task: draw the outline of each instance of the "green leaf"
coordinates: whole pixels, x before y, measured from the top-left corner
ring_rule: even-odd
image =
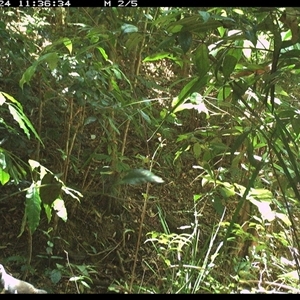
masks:
[[[178,42],[184,53],[188,53],[186,52],[190,49],[192,42],[192,36],[191,32],[187,31],[181,31],[178,36]]]
[[[107,60],[108,58],[108,56],[105,50],[105,49],[102,48],[102,47],[98,47],[95,49],[98,49],[104,59]]]
[[[273,198],[272,192],[266,189],[255,188],[257,189],[252,188],[250,191],[248,196],[250,197],[254,197],[260,200],[261,201],[263,200],[268,202],[270,203]]]
[[[202,150],[202,148],[200,144],[199,143],[195,143],[193,146],[193,152],[196,159],[198,159],[200,157]]]
[[[160,53],[156,53],[146,57],[146,58],[143,59],[143,62],[147,62],[160,60],[166,58],[175,60],[176,59],[171,53],[167,52],[158,52]]]
[[[34,135],[41,143],[43,146],[43,143],[39,136],[34,127],[30,121],[24,113],[21,104],[11,96],[5,93],[2,93],[3,95],[13,102],[15,103],[13,104],[9,104],[9,110],[15,120],[19,125],[22,130],[23,128],[24,133],[26,134],[29,139],[30,137],[28,127]]]
[[[1,96],[3,96],[15,104],[18,108],[22,109],[22,106],[15,98],[8,94],[3,92],[0,92]],[[6,101],[4,98],[4,102]],[[2,102],[1,105],[3,104]],[[2,98],[1,99],[2,101]]]
[[[222,214],[224,211],[224,206],[220,198],[218,197],[214,197],[212,201],[214,203],[212,203],[215,210],[219,215],[223,215]]]
[[[71,55],[72,53],[72,41],[68,38],[63,38],[62,41],[65,46],[68,50]]]
[[[0,181],[2,185],[4,185],[9,181],[10,177],[9,173],[8,173],[1,168],[0,169]]]
[[[244,32],[246,39],[248,39],[255,47],[257,44],[257,36],[256,29],[254,28],[249,29],[251,30],[245,30]]]
[[[58,60],[58,55],[56,52],[52,52],[43,55],[36,60],[32,65],[33,66],[28,67],[26,71],[23,74],[21,79],[19,83],[19,87],[20,86],[22,90],[25,83],[29,84],[30,81],[32,77],[36,71],[38,65],[43,62],[45,61],[48,63],[50,70],[54,70],[56,68]]]
[[[47,204],[45,203],[43,204],[45,213],[47,217],[48,222],[49,224],[52,218],[52,208]]]
[[[62,188],[62,183],[58,181],[58,180],[52,173],[48,173],[43,176],[41,183],[40,191],[40,195],[42,202],[47,204],[50,205],[58,198],[61,192]]]
[[[294,118],[293,120],[292,118],[291,124],[293,129],[298,136],[300,133],[300,119],[298,118]]]
[[[133,184],[131,185],[146,183],[146,182],[159,183],[163,183],[164,181],[162,178],[157,176],[150,171],[145,169],[134,169],[130,171],[123,177],[123,178],[120,183],[123,184]]]
[[[245,93],[248,88],[248,84],[245,82],[241,80],[237,81],[233,81],[230,85],[233,91],[233,100],[235,101],[245,94]]]
[[[209,15],[211,14],[205,11],[198,11],[198,12],[202,18],[204,23],[205,23],[209,20],[211,16]]]
[[[28,139],[30,138],[30,134],[28,129],[25,124],[22,117],[23,117],[15,107],[11,105],[9,105],[9,110],[14,119],[19,125],[22,130],[23,128],[24,133],[27,135]]]
[[[41,57],[39,61],[41,62],[41,61],[45,60],[48,64],[51,71],[52,71],[57,67],[58,57],[57,53],[48,53]]]
[[[149,124],[151,124],[152,123],[150,118],[144,111],[140,110],[139,111],[139,112],[144,120]]]
[[[240,149],[240,147],[251,132],[251,130],[250,128],[246,128],[244,132],[237,137],[233,144],[231,148],[231,158],[230,160],[232,161],[233,156],[235,152],[239,147]]]
[[[142,41],[144,37],[141,33],[135,32],[136,33],[132,33],[128,38],[128,40],[127,40],[125,45],[127,50],[130,51],[131,51]]]
[[[184,102],[188,96],[192,94],[194,92],[198,92],[207,82],[207,76],[205,77],[197,77],[190,81],[181,91],[178,96],[178,101],[176,105],[174,107],[172,111],[172,112],[176,110],[176,108]]]
[[[173,34],[173,35],[164,39],[157,47],[157,49],[167,49],[173,45],[177,35],[175,34]],[[181,28],[177,31],[179,32]]]
[[[198,74],[200,78],[206,75],[210,68],[211,64],[210,65],[209,55],[209,51],[207,46],[205,45],[207,44],[200,44],[197,48],[195,52],[194,61]]]
[[[40,221],[41,203],[41,201],[39,193],[39,188],[34,184],[32,184],[29,188],[26,193],[25,208],[25,210],[26,220],[31,234],[33,234],[38,226]]]
[[[36,70],[37,66],[37,64],[33,64],[32,66],[28,67],[26,71],[23,74],[21,79],[19,83],[20,88],[23,89],[23,87],[25,83],[29,83]]]
[[[223,74],[226,80],[227,79],[228,79],[233,71],[234,71],[236,65],[238,61],[237,62],[237,58],[231,55],[226,55],[223,62]]]
[[[235,188],[235,186],[227,182],[221,182],[222,186],[220,186],[220,192],[223,197],[226,198],[236,195]]]
[[[4,150],[0,152],[0,181],[2,185],[5,185],[10,179],[10,174],[4,169],[8,169],[9,171],[7,164],[7,159],[5,153],[5,151]],[[10,169],[11,171],[11,168]]]
[[[53,284],[57,284],[61,279],[62,278],[62,274],[61,271],[60,271],[56,269],[55,269],[51,271],[50,277],[51,281]]]
[[[138,32],[138,28],[135,26],[131,24],[123,24],[121,27],[122,32],[125,33],[129,33]]]

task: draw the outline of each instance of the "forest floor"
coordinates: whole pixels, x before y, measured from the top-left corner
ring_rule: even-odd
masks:
[[[31,239],[26,228],[22,233],[22,224],[24,216],[24,193],[8,198],[1,203],[0,211],[1,227],[1,263],[6,267],[7,272],[20,279],[25,280],[40,288],[46,289],[50,293],[110,293],[109,287],[113,285],[116,292],[127,293],[126,287],[130,281],[135,259],[142,214],[144,205],[143,195],[146,186],[142,186],[127,186],[123,192],[121,208],[117,213],[108,211],[104,197],[83,197],[82,201],[77,204],[66,202],[69,216],[67,222],[58,219],[57,231],[53,229],[54,225],[53,220],[48,224],[46,216],[42,209],[40,225]],[[147,204],[145,218],[143,222],[141,240],[137,255],[137,261],[135,273],[135,291],[138,285],[159,287],[159,280],[145,264],[153,264],[160,268],[164,267],[156,265],[159,259],[151,243],[145,243],[148,233],[153,231],[164,232],[163,226],[166,225],[171,233],[183,233],[179,226],[188,226],[193,223],[194,213],[193,195],[196,193],[199,182],[195,182],[193,187],[189,184],[196,177],[183,172],[179,178],[164,178],[164,184],[151,184],[150,191],[151,196]],[[202,218],[201,222],[211,223],[211,210],[209,209]],[[77,282],[69,279],[79,276]],[[29,260],[28,272],[24,271]]]

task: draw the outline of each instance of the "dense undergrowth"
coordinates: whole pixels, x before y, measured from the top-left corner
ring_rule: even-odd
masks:
[[[299,183],[299,109],[298,101],[299,45],[298,8],[195,8],[56,8],[12,8],[1,11],[0,32],[1,65],[0,74],[0,180],[3,191],[0,201],[3,249],[0,262],[15,271],[26,271],[27,278],[43,277],[46,289],[54,293],[95,293],[106,292],[129,293],[298,293],[299,271],[298,251]]]

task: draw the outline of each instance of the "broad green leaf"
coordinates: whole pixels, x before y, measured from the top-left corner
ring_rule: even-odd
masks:
[[[45,61],[49,64],[50,70],[51,70],[55,69],[58,61],[58,54],[56,52],[52,52],[50,53],[45,54],[41,56],[40,56],[34,64],[38,64],[37,65]]]
[[[32,66],[28,67],[26,71],[23,74],[21,79],[20,80],[19,85],[22,90],[25,83],[26,83],[30,84],[29,83],[36,70],[37,66],[37,64],[33,64]]]
[[[5,171],[0,167],[0,181],[2,185],[4,185],[9,181],[10,177],[9,173],[8,173]]]
[[[291,122],[293,129],[298,136],[300,133],[300,118],[293,118]]]
[[[223,197],[227,198],[235,195],[236,194],[235,189],[236,188],[232,185],[226,182],[222,183],[222,186],[218,187],[220,188],[220,191],[223,196]]]
[[[210,13],[209,13],[205,11],[198,11],[198,12],[202,18],[204,23],[208,21],[210,18]]]
[[[200,157],[202,150],[202,146],[198,143],[194,143],[193,148],[194,157],[197,159]]]
[[[41,56],[24,72],[21,79],[19,83],[19,87],[20,86],[22,90],[25,83],[29,84],[30,81],[36,70],[38,65],[43,62],[45,61],[48,63],[50,70],[54,70],[56,68],[58,60],[58,54],[55,52],[50,52],[52,53],[48,53]]]
[[[168,28],[167,27],[167,31],[168,31],[175,26],[178,25],[186,26],[196,24],[194,23],[198,21],[198,19],[199,21],[201,17],[197,15],[193,15],[195,16],[185,17],[175,22],[171,22]],[[203,23],[202,20],[201,23]]]
[[[48,173],[43,176],[41,183],[40,191],[40,195],[42,202],[47,204],[50,205],[58,198],[61,192],[62,188],[62,183],[57,180],[56,175],[55,177],[52,173]]]
[[[21,109],[22,109],[22,104],[21,106],[20,102],[18,102],[15,98],[8,94],[3,92],[0,92],[1,95],[5,97],[9,100],[15,104],[16,104],[17,107]]]
[[[62,274],[60,270],[56,269],[55,269],[51,271],[50,277],[51,281],[53,284],[57,284],[61,279],[62,278]]]
[[[117,79],[121,80],[122,79],[122,75],[119,69],[115,68],[112,68],[112,70],[115,75]],[[115,89],[118,89],[117,83],[115,86]]]
[[[206,75],[210,68],[211,64],[209,58],[209,51],[207,46],[203,43],[198,46],[195,52],[194,61],[198,74],[198,75],[200,78]]]
[[[50,70],[53,71],[57,66],[58,61],[58,57],[57,53],[47,53],[49,54],[45,54],[41,59],[41,61],[44,60],[48,63]]]
[[[40,221],[41,203],[41,201],[39,193],[39,189],[37,185],[33,184],[32,184],[30,188],[27,190],[26,195],[25,206],[25,210],[26,220],[31,234],[33,234],[38,226]]]
[[[273,198],[272,192],[266,189],[254,188],[252,188],[249,193],[248,196],[251,197],[255,197],[255,198],[260,200],[260,201],[264,200],[265,201],[271,202],[271,198],[272,200]]]
[[[48,222],[49,224],[52,218],[52,208],[47,204],[45,203],[43,204],[45,213],[47,217]]]
[[[108,58],[108,56],[105,50],[106,49],[104,49],[101,47],[97,47],[96,50],[97,48],[105,60],[109,59]]]
[[[30,139],[30,135],[28,129],[28,127],[31,131],[39,141],[40,141],[42,145],[43,143],[36,131],[34,127],[23,111],[22,105],[13,97],[10,95],[6,93],[0,92],[0,97],[3,96],[12,102],[14,104],[8,103],[8,107],[10,112],[15,120],[23,130],[27,136]]]
[[[72,41],[68,38],[63,38],[63,39],[62,41],[65,46],[68,50],[71,55],[72,53],[72,47],[73,49],[72,45]]]
[[[127,50],[130,51],[131,51],[143,40],[144,36],[140,33],[136,32],[137,33],[132,33],[128,38],[128,40],[127,40],[125,45]]]
[[[125,33],[131,33],[138,32],[138,28],[135,26],[131,24],[123,24],[121,27],[122,32]]]
[[[186,52],[190,49],[192,42],[192,36],[191,32],[187,31],[181,31],[178,36],[178,42],[183,51],[183,53],[188,53]]]
[[[255,47],[257,44],[257,39],[258,41],[257,36],[256,29],[254,28],[249,29],[251,30],[245,30],[244,33],[247,40],[249,40]]]
[[[222,215],[224,211],[224,206],[220,198],[216,196],[212,199],[212,203],[214,208],[219,215]]]
[[[183,29],[183,25],[175,25],[171,27],[169,31],[170,33],[175,34],[179,32]]]
[[[177,35],[175,34],[171,35],[173,36],[167,37],[157,46],[157,49],[168,49],[168,48],[173,46],[174,42],[177,37]],[[177,31],[179,32],[181,29],[181,28]]]
[[[227,86],[223,86],[219,91],[217,97],[218,100],[222,100],[222,101],[227,99],[231,93],[232,92],[231,88]]]
[[[199,13],[199,15],[189,16],[191,17],[186,17],[178,21],[174,22],[173,22],[167,27],[167,31],[175,33],[174,29],[176,28],[180,28],[179,30],[182,30],[179,26],[182,26],[183,29],[191,32],[200,33],[204,33],[218,28],[219,27],[223,26],[224,23],[228,29],[230,27],[236,22],[232,19],[219,16],[211,16],[208,20],[207,15],[203,17],[204,14]],[[207,19],[206,22],[204,19]]]
[[[117,128],[115,123],[114,120],[113,120],[110,118],[108,118],[108,121],[112,129],[118,134],[120,134],[119,129]]]
[[[23,120],[23,115],[20,114],[19,110],[17,110],[14,106],[10,105],[9,106],[9,110],[14,119],[19,125],[22,130],[23,128],[24,133],[27,135],[28,139],[30,138],[30,134],[28,129],[25,124]]]
[[[287,51],[281,54],[280,57],[281,59],[292,58],[297,58],[297,60],[300,56],[300,50],[298,49],[293,49],[288,51]]]
[[[181,104],[185,102],[187,97],[189,97],[192,93],[197,92],[207,83],[207,76],[203,76],[205,77],[197,77],[193,79],[183,88],[178,96],[177,100],[177,104],[173,107],[172,112],[173,113]]]
[[[139,112],[145,121],[149,124],[153,123],[151,122],[151,118],[147,115],[149,114],[146,114],[143,110],[139,110]]]
[[[218,29],[218,28],[224,26],[226,22],[227,23],[226,25],[227,27],[225,28],[229,28],[232,27],[233,23],[230,21],[223,22],[225,21],[220,22],[219,20],[214,20],[210,18],[207,22],[204,23],[202,20],[186,26],[184,26],[184,29],[193,32],[191,33],[202,34],[203,34],[204,37],[206,32]]]
[[[240,80],[238,81],[232,81],[230,85],[233,91],[232,98],[233,98],[233,102],[235,102],[242,96],[243,96],[248,88],[248,84],[244,81]]]
[[[237,62],[237,58],[231,55],[227,54],[224,58],[223,65],[223,74],[226,80],[227,79],[228,79],[233,71],[234,71],[236,65],[238,61]]]
[[[251,132],[251,130],[250,128],[246,128],[243,133],[238,136],[234,142],[231,148],[231,161],[233,157],[233,156],[237,149],[239,149],[242,144],[243,144],[245,140]]]
[[[143,59],[143,62],[155,61],[160,60],[166,58],[170,59],[175,60],[175,58],[171,53],[167,52],[158,52],[160,53],[153,54]]]
[[[123,184],[132,184],[132,185],[145,183],[147,182],[158,183],[162,183],[165,181],[160,177],[155,175],[155,174],[148,170],[142,169],[134,169],[130,171],[123,177],[123,178],[120,183]]]

